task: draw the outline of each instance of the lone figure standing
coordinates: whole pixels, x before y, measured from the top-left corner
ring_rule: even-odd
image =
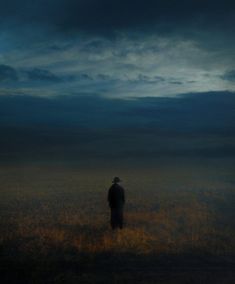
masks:
[[[119,184],[121,181],[119,177],[114,177],[113,182],[112,180],[113,185],[109,188],[108,195],[108,200],[111,211],[111,225],[112,229],[115,229],[119,227],[121,230],[123,227],[123,209],[125,201],[125,195],[124,188],[119,185]]]

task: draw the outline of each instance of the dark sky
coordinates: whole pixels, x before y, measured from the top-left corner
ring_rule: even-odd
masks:
[[[59,154],[78,157],[117,156],[121,157],[198,156],[234,156],[235,114],[235,1],[203,0],[124,0],[114,1],[46,0],[0,1],[0,125],[2,134],[0,140],[0,155],[5,159],[14,159],[24,156]]]

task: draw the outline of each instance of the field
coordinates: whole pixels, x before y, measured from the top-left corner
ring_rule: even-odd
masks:
[[[235,221],[235,188],[234,167],[231,162],[213,161],[191,163],[181,162],[146,167],[141,165],[116,167],[88,165],[83,167],[74,165],[59,164],[36,164],[0,165],[0,211],[0,233],[1,272],[4,283],[33,283],[38,284],[55,283],[233,283],[235,274]],[[126,190],[125,229],[117,231],[111,231],[109,223],[109,210],[107,202],[107,191],[114,175],[118,175],[124,180],[123,185]]]

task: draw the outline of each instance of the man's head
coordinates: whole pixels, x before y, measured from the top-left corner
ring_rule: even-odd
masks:
[[[118,177],[114,177],[113,181],[111,182],[113,183],[117,183],[121,182],[121,179]]]

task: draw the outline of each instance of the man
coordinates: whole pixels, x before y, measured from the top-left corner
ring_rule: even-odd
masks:
[[[121,230],[123,227],[123,209],[125,201],[125,193],[123,187],[122,188],[119,184],[121,181],[119,177],[114,177],[113,182],[112,180],[113,185],[109,188],[108,195],[108,200],[111,211],[111,225],[112,229],[115,229],[119,227]]]

